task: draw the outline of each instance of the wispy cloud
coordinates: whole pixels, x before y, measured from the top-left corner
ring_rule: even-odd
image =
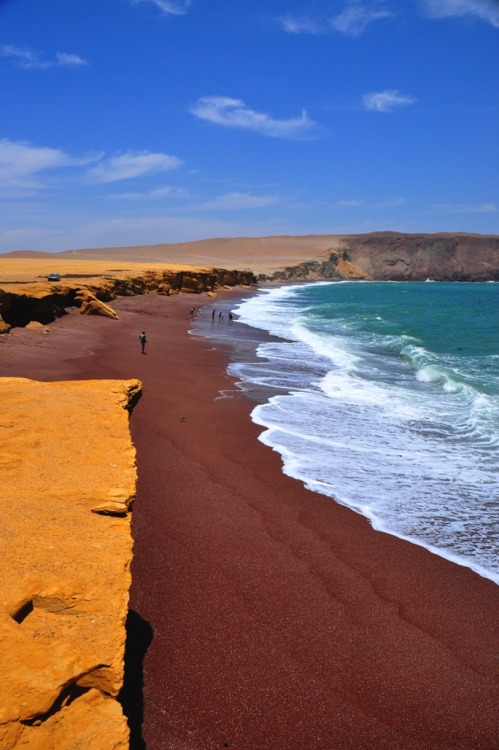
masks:
[[[78,55],[67,53],[57,53],[54,59],[45,59],[36,52],[27,48],[19,47],[15,45],[2,45],[0,48],[0,56],[10,59],[12,63],[18,67],[25,69],[44,69],[54,67],[75,67],[89,64],[85,60]]]
[[[355,199],[350,199],[352,200],[341,200],[337,201],[336,206],[342,208],[353,208],[361,206],[364,204],[364,201]]]
[[[340,14],[329,19],[332,28],[347,36],[358,37],[362,35],[368,28],[372,24],[377,21],[394,16],[393,12],[381,7],[377,9],[376,7],[368,6],[358,2],[353,2],[348,5]]]
[[[236,192],[230,192],[220,195],[213,199],[202,204],[199,208],[211,210],[227,211],[253,209],[262,208],[274,205],[279,201],[278,197],[274,195],[256,195],[248,193]]]
[[[285,32],[293,34],[320,34],[325,32],[325,26],[318,21],[308,17],[293,17],[289,15],[278,18],[280,26]]]
[[[451,214],[470,213],[494,213],[499,210],[496,204],[492,202],[486,202],[488,203],[476,204],[440,204],[435,207],[439,209]]]
[[[65,167],[73,167],[88,163],[89,158],[82,159],[74,158],[59,149],[35,146],[25,142],[16,142],[5,139],[0,141],[0,189],[31,190],[39,189],[44,186],[37,176],[42,172]]]
[[[389,208],[402,205],[405,203],[404,198],[399,197],[397,198],[390,198],[374,203],[369,203],[363,200],[355,199],[340,200],[336,202],[335,206],[339,208],[355,208],[363,206],[375,208]]]
[[[350,0],[339,14],[330,16],[326,14],[308,15],[294,15],[288,14],[277,19],[280,26],[285,32],[292,34],[311,34],[315,35],[333,33],[339,33],[354,38],[358,38],[368,31],[374,23],[387,19],[393,18],[403,12],[403,9],[391,10],[384,1],[367,3],[360,0]],[[425,16],[431,19],[464,17],[473,16],[499,29],[499,0],[418,0]]]
[[[170,186],[165,186],[144,191],[114,193],[105,197],[109,200],[142,201],[159,201],[167,198],[184,199],[189,197],[189,192],[183,189]]]
[[[88,172],[92,181],[100,183],[109,183],[138,177],[148,174],[161,172],[178,168],[182,165],[182,161],[177,157],[162,153],[157,153],[145,151],[137,152],[131,151],[103,160]]]
[[[278,19],[281,28],[288,33],[297,34],[328,34],[336,32],[351,37],[360,37],[374,23],[383,19],[393,17],[395,13],[376,1],[370,5],[354,0],[348,3],[342,12],[334,16],[328,17],[324,15],[315,17],[309,16],[296,16],[286,15]]]
[[[421,0],[424,12],[431,18],[444,18],[468,16],[475,16],[499,29],[499,3],[495,0]]]
[[[84,65],[88,64],[86,60],[77,55],[68,53],[57,53],[56,58],[58,65],[63,66],[69,66],[67,67],[75,66]]]
[[[382,112],[391,112],[400,107],[410,105],[415,103],[416,99],[411,96],[402,94],[397,90],[384,90],[386,91],[366,93],[363,97],[363,102],[366,109]]]
[[[45,188],[57,170],[79,167],[78,179],[96,184],[111,183],[175,169],[182,165],[182,161],[177,157],[162,153],[155,153],[146,151],[136,152],[131,151],[106,158],[101,154],[92,154],[81,157],[72,156],[59,149],[35,146],[29,143],[2,139],[0,143],[0,190],[7,191],[14,195],[28,194]],[[161,197],[165,188],[159,188],[157,194],[150,193],[149,197]]]
[[[189,10],[192,4],[192,0],[131,0],[132,5],[134,5],[145,2],[151,3],[161,10],[163,13],[171,15],[185,15]]]
[[[304,110],[300,117],[285,119],[276,119],[267,114],[258,112],[247,107],[242,100],[227,97],[215,96],[201,97],[190,109],[190,112],[200,119],[217,125],[254,131],[269,137],[287,139],[300,139],[311,137],[317,129],[316,123],[309,119]]]

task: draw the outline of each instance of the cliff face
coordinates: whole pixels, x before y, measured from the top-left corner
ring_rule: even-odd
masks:
[[[0,605],[0,747],[6,750],[20,746],[28,748],[80,748],[84,750],[125,750],[128,746],[129,727],[116,698],[123,682],[123,667],[132,546],[129,510],[135,494],[135,452],[129,433],[127,411],[141,392],[139,381],[89,381],[44,383],[18,378],[0,378],[2,409],[0,429],[0,468],[2,472],[2,522],[0,529],[2,556],[2,598]]]
[[[388,232],[345,236],[338,240],[335,246],[311,260],[279,271],[268,277],[274,280],[352,279],[420,281],[428,279],[444,281],[499,281],[499,236],[489,236],[448,234],[400,234]]]
[[[249,286],[255,283],[256,279],[252,272],[214,268],[203,271],[150,271],[134,276],[101,278],[93,283],[85,284],[78,283],[77,277],[63,276],[60,283],[48,284],[46,280],[30,285],[25,284],[22,290],[18,290],[13,284],[5,284],[4,289],[0,289],[0,333],[7,332],[12,327],[25,326],[33,320],[45,325],[65,314],[65,309],[69,307],[78,307],[83,314],[100,314],[116,317],[111,310],[102,304],[111,301],[119,296],[139,295],[149,293],[168,295],[179,293],[191,293],[214,292],[221,287],[241,285]]]

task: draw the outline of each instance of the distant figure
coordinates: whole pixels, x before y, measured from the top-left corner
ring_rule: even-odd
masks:
[[[223,314],[221,310],[219,313],[218,319],[219,317],[219,323],[223,322]]]
[[[215,313],[216,313],[215,309],[213,309],[211,317],[212,318],[212,322],[214,322],[215,317]]]
[[[229,312],[228,315],[228,320],[229,324],[232,324],[233,322],[233,316],[232,312]]]
[[[145,331],[144,331],[140,333],[139,338],[141,345],[141,349],[142,353],[145,353],[145,346],[147,342]]]
[[[190,310],[190,320],[192,321],[194,319],[195,307],[192,307]]]

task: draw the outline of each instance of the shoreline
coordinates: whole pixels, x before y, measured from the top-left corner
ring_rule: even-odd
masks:
[[[202,301],[189,295],[165,298],[151,296],[118,300],[119,321],[70,315],[55,322],[46,336],[37,331],[15,331],[7,345],[0,345],[3,372],[36,379],[139,378],[145,393],[130,418],[132,437],[137,450],[139,477],[132,526],[135,541],[130,608],[153,632],[143,662],[143,741],[136,725],[133,747],[259,750],[331,750],[335,748],[494,748],[499,728],[494,662],[497,646],[498,589],[492,582],[408,542],[372,529],[365,518],[323,496],[309,491],[282,473],[280,457],[257,440],[261,429],[249,419],[252,405],[226,372],[228,353],[207,339],[188,335],[190,306]],[[150,341],[142,357],[136,333],[144,327]],[[220,304],[238,293],[221,293]],[[203,297],[204,305],[216,306],[218,301]]]
[[[226,326],[213,325],[208,312],[198,319],[192,333],[213,342],[226,350],[229,361],[228,369],[231,376],[238,382],[237,365],[266,361],[266,357],[262,359],[255,354],[258,346],[271,342],[285,342],[286,339],[271,333],[266,329],[256,328],[241,322],[237,317],[237,336],[230,335],[231,329]],[[418,546],[452,563],[469,569],[478,575],[499,585],[498,572],[477,563],[471,558],[461,556],[449,549],[441,548],[417,537],[401,533],[387,524],[384,518],[370,515],[360,508],[326,492],[321,493],[319,489],[308,488],[313,492],[323,495],[366,518],[374,530],[391,535],[399,539]],[[254,402],[254,406],[267,403],[271,397],[285,395],[286,389],[272,386],[268,384],[258,384],[242,379],[238,387],[244,396]],[[283,284],[259,285],[259,291],[277,287],[299,287],[305,284],[311,286],[313,282],[291,282]],[[234,302],[238,308],[241,302],[259,292],[257,291],[244,295],[238,295]],[[253,417],[253,409],[250,414],[251,420],[259,426],[261,432],[265,432],[269,427]],[[293,477],[306,487],[306,482],[302,479]],[[286,460],[282,457],[283,472]],[[230,307],[226,306],[222,308],[225,312]],[[272,446],[263,441],[272,451]],[[343,282],[330,281],[331,284]]]

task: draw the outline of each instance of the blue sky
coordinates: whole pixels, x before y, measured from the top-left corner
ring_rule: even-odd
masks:
[[[366,232],[386,229],[409,232],[460,231],[499,234],[499,0],[96,0],[0,0],[0,252],[21,249],[57,251],[74,248],[178,242],[212,237]]]

